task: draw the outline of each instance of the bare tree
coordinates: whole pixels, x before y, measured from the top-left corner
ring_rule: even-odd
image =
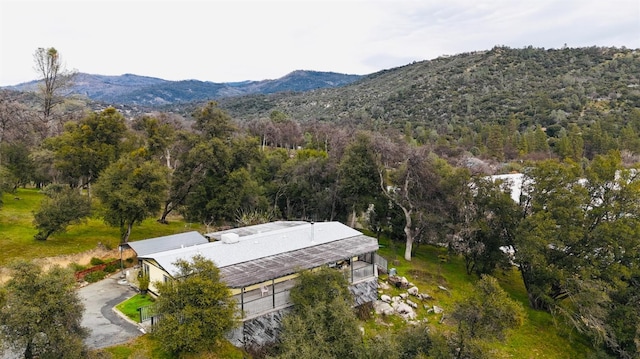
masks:
[[[48,122],[51,116],[53,107],[60,102],[61,102],[57,95],[60,90],[71,85],[75,71],[67,71],[62,61],[58,52],[54,47],[49,48],[38,48],[34,54],[34,69],[39,75],[42,82],[40,85],[40,92],[43,99],[43,121]]]

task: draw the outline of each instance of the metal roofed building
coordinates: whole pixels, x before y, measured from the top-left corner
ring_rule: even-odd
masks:
[[[377,240],[338,222],[325,222],[311,223],[300,221],[279,221],[269,223],[214,232],[202,236],[194,232],[128,243],[136,252],[144,272],[149,275],[151,282],[149,289],[153,294],[158,294],[154,282],[172,280],[178,271],[174,264],[178,259],[189,260],[198,254],[213,261],[220,270],[221,276],[231,290],[243,317],[243,328],[247,326],[247,322],[262,316],[290,307],[289,290],[294,286],[297,275],[300,271],[325,266],[340,270],[348,281],[357,305],[377,300],[377,267],[386,268],[386,261],[375,253],[379,248]],[[247,339],[243,333],[238,342],[246,343]],[[210,243],[206,238],[216,240]],[[205,238],[204,243],[198,236]]]

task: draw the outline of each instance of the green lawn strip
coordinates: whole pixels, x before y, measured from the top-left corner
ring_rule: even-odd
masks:
[[[117,305],[116,304],[116,309],[127,316],[129,318],[136,322],[140,322],[140,316],[138,308],[143,307],[154,304],[154,299],[150,295],[146,295],[136,294],[136,295],[128,299]]]

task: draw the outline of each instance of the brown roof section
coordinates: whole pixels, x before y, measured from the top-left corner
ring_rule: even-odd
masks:
[[[363,235],[352,237],[298,250],[275,255],[220,268],[221,276],[228,286],[232,288],[241,288],[298,272],[305,269],[310,269],[365,253],[377,251],[379,247],[376,239]]]

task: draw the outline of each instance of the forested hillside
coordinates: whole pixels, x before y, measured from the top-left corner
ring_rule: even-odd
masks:
[[[598,47],[552,50],[534,48],[516,49],[497,47],[488,51],[468,53],[415,63],[369,75],[354,84],[335,89],[324,89],[298,94],[280,94],[222,99],[219,104],[235,118],[246,120],[268,117],[271,111],[277,110],[302,123],[322,121],[379,131],[391,128],[401,130],[421,144],[431,143],[448,149],[461,148],[477,154],[486,153],[500,159],[512,159],[524,154],[548,151],[547,145],[535,140],[537,129],[542,129],[549,139],[548,144],[553,148],[567,145],[562,137],[579,135],[585,144],[584,154],[588,156],[614,148],[640,151],[640,52],[636,50]],[[575,154],[565,148],[554,148],[557,152],[579,158],[582,154]]]

